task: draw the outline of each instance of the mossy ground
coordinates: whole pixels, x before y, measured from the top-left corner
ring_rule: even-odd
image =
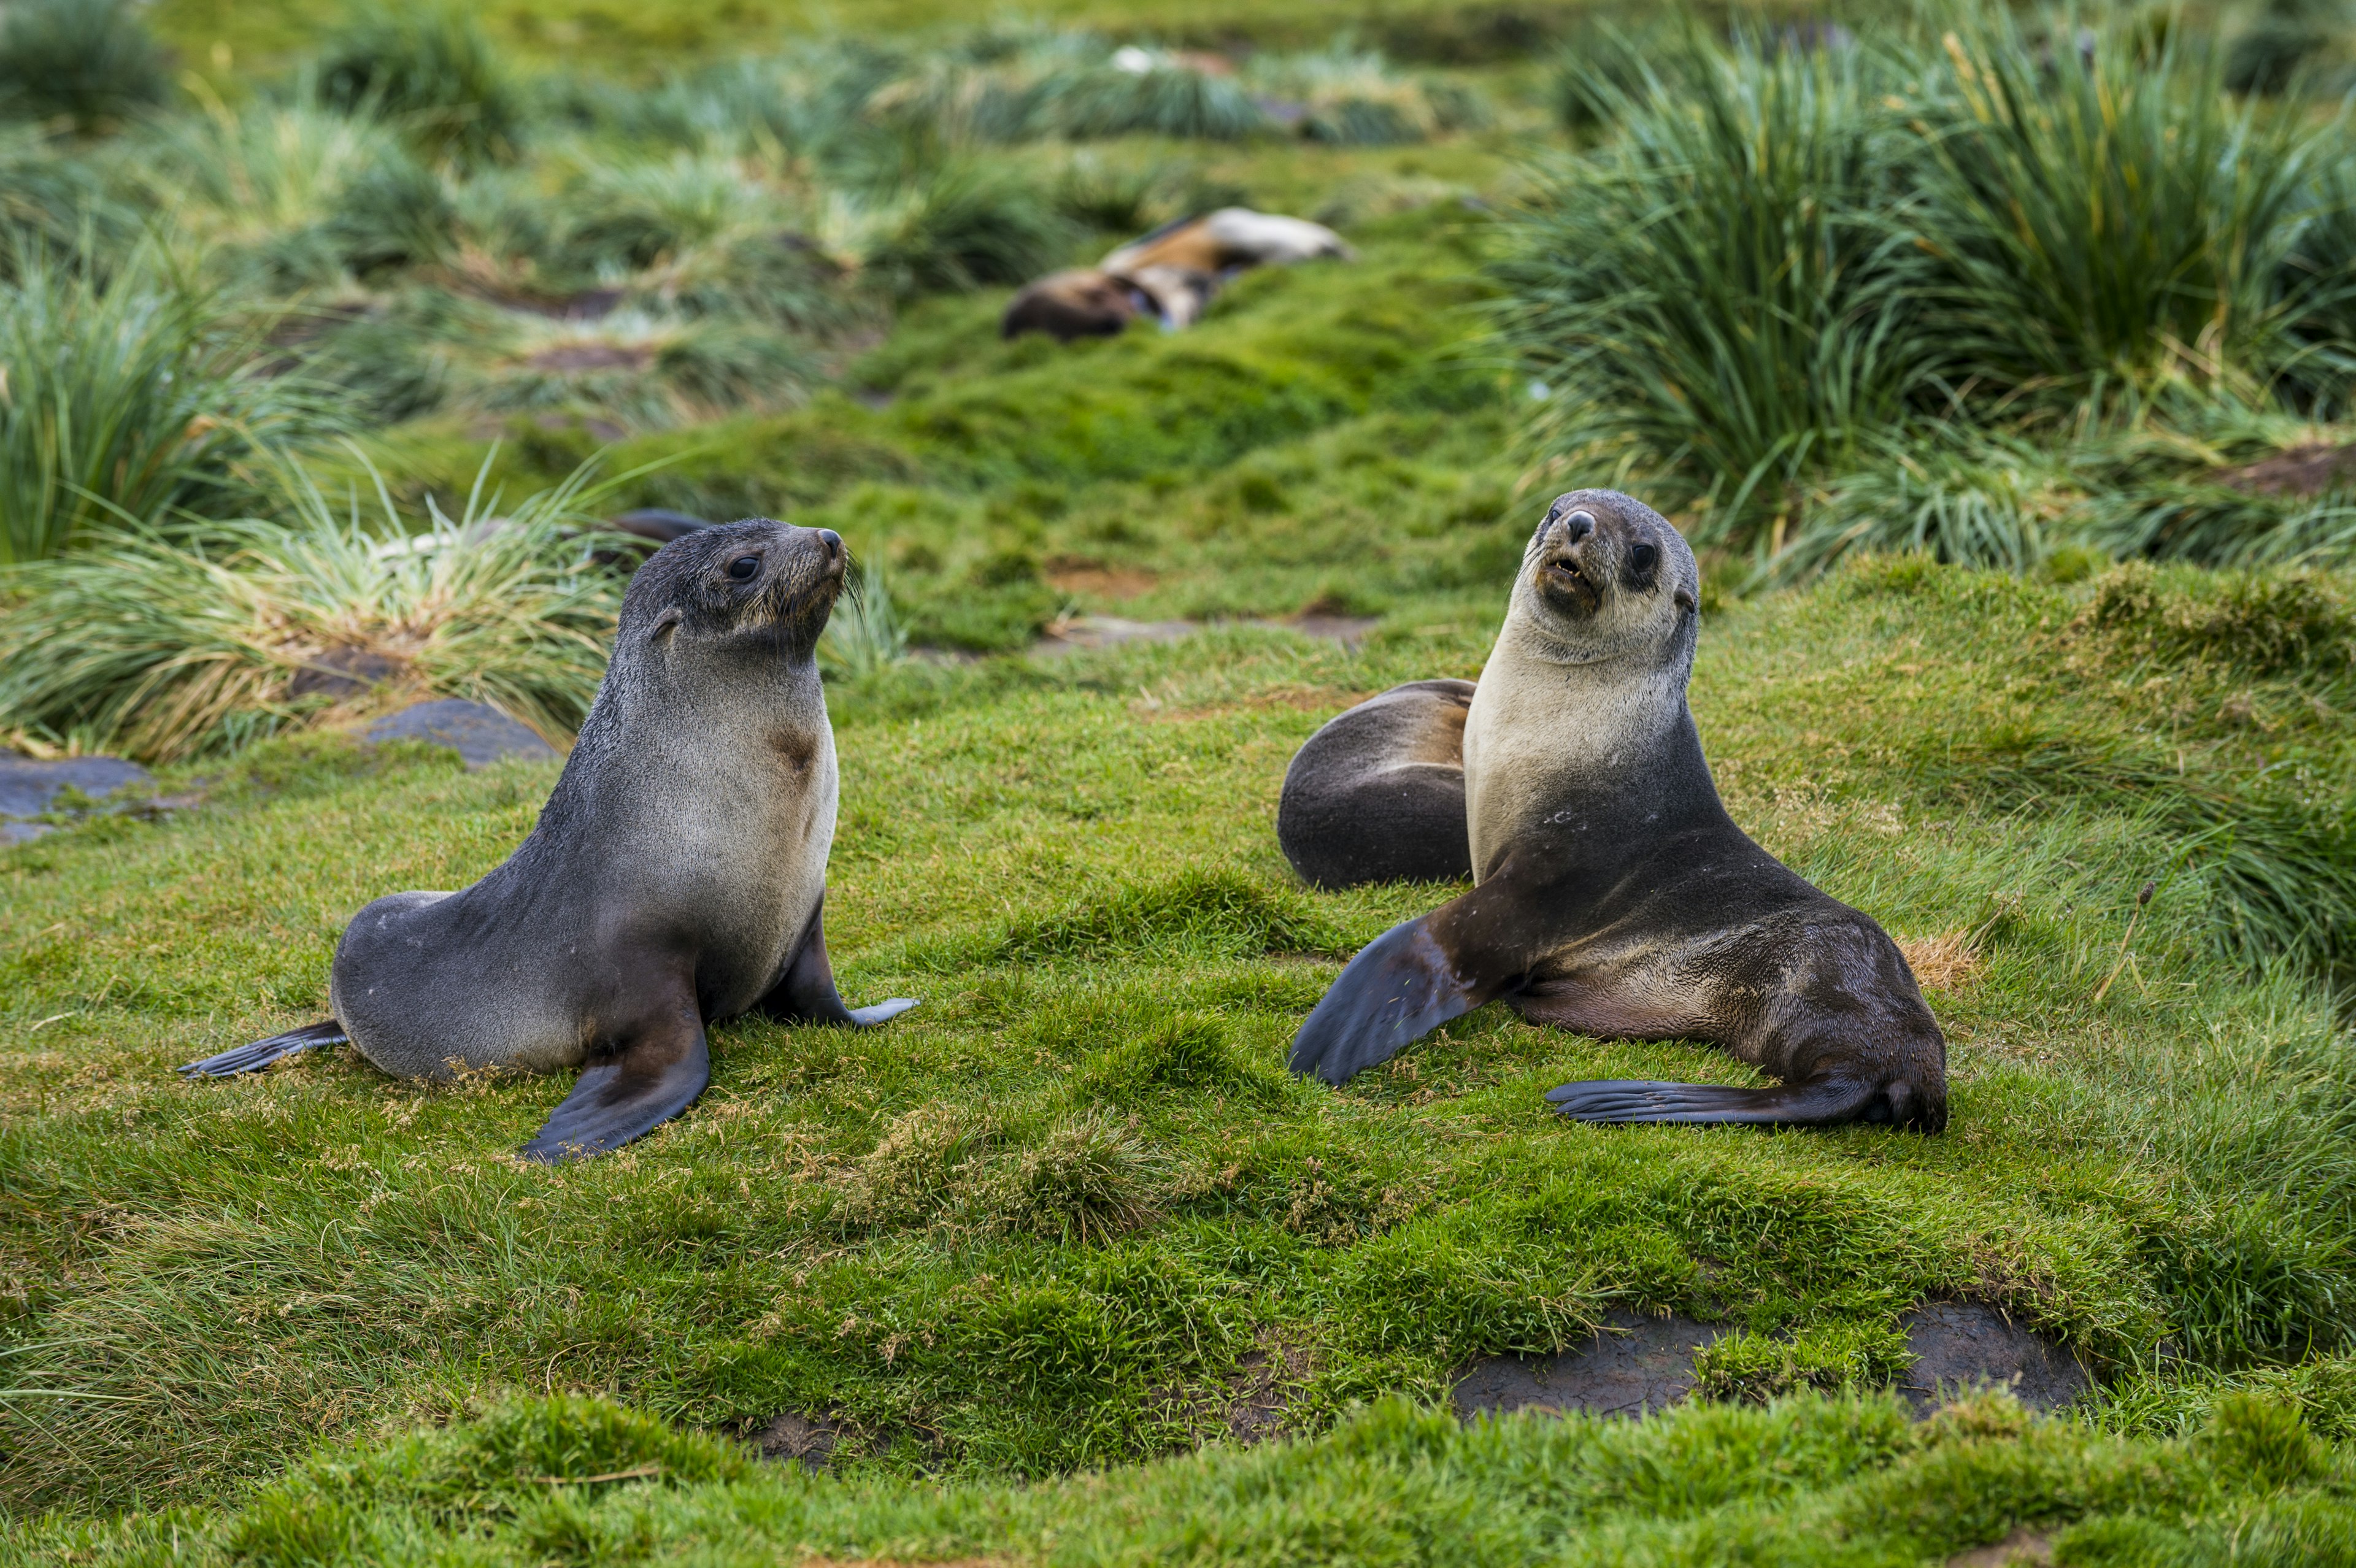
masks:
[[[884,569],[922,643],[992,657],[909,665],[830,690],[844,765],[828,934],[847,996],[920,995],[924,1007],[875,1033],[723,1025],[709,1095],[621,1156],[550,1171],[509,1158],[568,1085],[534,1078],[420,1090],[334,1051],[237,1083],[184,1084],[172,1065],[322,1013],[328,955],[349,912],[388,890],[464,885],[513,848],[555,777],[552,764],[463,773],[447,755],[294,736],[165,781],[206,801],[158,822],[107,816],[0,856],[0,1225],[7,1370],[0,1508],[62,1513],[11,1551],[220,1552],[255,1562],[979,1553],[1058,1560],[1716,1560],[1916,1562],[2049,1520],[2086,1563],[2344,1550],[2351,1380],[2351,1051],[2327,983],[2346,952],[2253,919],[2328,895],[2350,857],[2350,587],[2344,578],[2128,573],[2058,584],[1897,561],[1857,562],[1807,592],[1708,604],[1693,701],[1729,806],[1768,848],[1912,944],[1952,1047],[1954,1123],[1945,1136],[1580,1127],[1546,1115],[1544,1089],[1599,1074],[1745,1082],[1747,1070],[1697,1048],[1593,1041],[1483,1009],[1337,1093],[1285,1076],[1286,1042],[1350,952],[1448,887],[1312,893],[1283,865],[1271,820],[1286,760],[1325,717],[1398,680],[1479,672],[1535,503],[1512,453],[1518,389],[1479,348],[1478,239],[1458,193],[1508,185],[1508,159],[1461,142],[1438,148],[1219,154],[1255,201],[1299,209],[1355,178],[1357,261],[1246,279],[1193,331],[1060,348],[994,336],[1003,293],[923,303],[811,408],[633,442],[611,464],[669,457],[635,498],[829,524]],[[1809,1377],[1850,1391],[1627,1426],[1517,1422],[1469,1433],[1417,1411],[1473,1355],[1562,1347],[1610,1308],[1679,1309],[1806,1345]],[[2104,1381],[2088,1422],[2031,1425],[1995,1406],[1917,1436],[1875,1395],[1902,1311],[1938,1296],[1986,1298],[2075,1347]],[[1181,643],[1042,658],[1016,651],[1067,611],[1226,621]],[[839,1422],[846,1482],[761,1473],[730,1441],[790,1409]],[[1295,1445],[1164,1459],[1220,1437],[1234,1391],[1273,1361]],[[423,425],[379,443],[395,475],[460,490],[486,448],[472,432]],[[525,423],[500,450],[509,484],[563,474],[593,443]],[[1240,622],[1315,607],[1382,618],[1355,649]],[[2227,1398],[2243,1384],[2304,1409],[2312,1426]],[[160,8],[184,40],[200,6]]]

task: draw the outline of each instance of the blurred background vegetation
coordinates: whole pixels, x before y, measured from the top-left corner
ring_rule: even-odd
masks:
[[[302,671],[388,659],[429,690],[541,691],[530,637],[490,639],[427,677],[387,540],[460,549],[552,507],[545,567],[609,614],[620,581],[584,531],[632,505],[829,522],[852,540],[879,609],[840,633],[830,663],[1018,649],[1076,612],[1216,619],[1370,613],[1491,578],[1511,557],[1520,497],[1580,482],[1638,487],[1687,529],[1722,594],[1807,581],[1854,549],[1901,550],[2070,581],[2119,560],[2319,568],[2356,549],[2356,453],[2344,438],[2356,353],[2355,27],[2327,0],[2205,8],[1655,10],[1537,3],[1048,5],[984,23],[917,0],[848,13],[799,0],[616,7],[554,0],[483,5],[16,0],[0,23],[0,616],[113,641],[0,664],[0,733],[30,749],[129,747],[154,759],[217,751],[328,709]],[[1175,217],[1243,201],[1343,226],[1365,261],[1245,281],[1192,334],[1058,347],[991,332],[1007,290]],[[278,614],[265,592],[331,523],[381,569],[339,574],[335,614]],[[235,704],[187,695],[217,647],[220,574],[266,608]],[[155,604],[128,617],[89,597],[126,548],[157,561]],[[1354,549],[1355,513],[1387,488],[1393,519],[1377,549]],[[518,699],[560,741],[569,701]]]

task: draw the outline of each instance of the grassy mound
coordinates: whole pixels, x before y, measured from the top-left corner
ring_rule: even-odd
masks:
[[[672,1550],[721,1564],[797,1558],[1098,1563],[1670,1564],[1739,1556],[1796,1564],[1914,1564],[2001,1543],[2074,1563],[2346,1563],[2356,1524],[2351,1449],[2320,1439],[2295,1409],[2237,1395],[2184,1441],[2124,1441],[2029,1419],[2001,1396],[1960,1402],[1919,1428],[1893,1403],[1804,1398],[1760,1408],[1699,1408],[1638,1424],[1516,1418],[1468,1429],[1396,1400],[1373,1405],[1319,1441],[1247,1454],[1233,1449],[1044,1487],[835,1482],[766,1469],[723,1445],[690,1438],[596,1399],[519,1400],[441,1431],[371,1448],[322,1452],[235,1510],[96,1530],[47,1531],[0,1552],[0,1563],[73,1553],[73,1561],[312,1563],[626,1562]]]

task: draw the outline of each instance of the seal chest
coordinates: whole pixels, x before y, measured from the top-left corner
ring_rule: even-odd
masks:
[[[1584,1120],[1833,1124],[1863,1118],[1937,1130],[1945,1121],[1944,1042],[1900,953],[1877,923],[1817,891],[1761,849],[1727,816],[1710,777],[1685,696],[1697,638],[1698,571],[1690,551],[1666,521],[1629,496],[1583,490],[1557,498],[1529,540],[1497,645],[1472,696],[1462,728],[1462,773],[1472,891],[1391,932],[1354,958],[1295,1038],[1293,1067],[1338,1083],[1485,1001],[1504,997],[1529,1019],[1610,1037],[1705,1040],[1783,1080],[1775,1090],[1623,1082],[1566,1084],[1548,1096],[1564,1114]]]
[[[705,1022],[755,1009],[785,1020],[873,1025],[915,1004],[901,998],[853,1012],[838,997],[821,935],[824,874],[837,813],[838,765],[813,650],[844,577],[844,549],[835,534],[758,519],[685,533],[638,569],[625,601],[607,675],[560,780],[530,835],[507,861],[461,892],[393,894],[361,910],[339,944],[329,985],[337,1019],[183,1068],[197,1076],[252,1070],[291,1051],[346,1037],[379,1067],[402,1077],[444,1078],[462,1070],[585,1070],[524,1154],[543,1160],[608,1150],[644,1134],[692,1104],[710,1078]]]

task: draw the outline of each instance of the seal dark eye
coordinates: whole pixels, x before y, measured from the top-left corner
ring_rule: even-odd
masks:
[[[1657,562],[1659,551],[1656,546],[1649,543],[1639,543],[1633,547],[1631,552],[1631,564],[1633,571],[1639,573],[1649,572]]]
[[[730,563],[726,570],[726,574],[730,579],[740,581],[748,581],[757,574],[760,567],[759,558],[750,555],[737,558]]]

